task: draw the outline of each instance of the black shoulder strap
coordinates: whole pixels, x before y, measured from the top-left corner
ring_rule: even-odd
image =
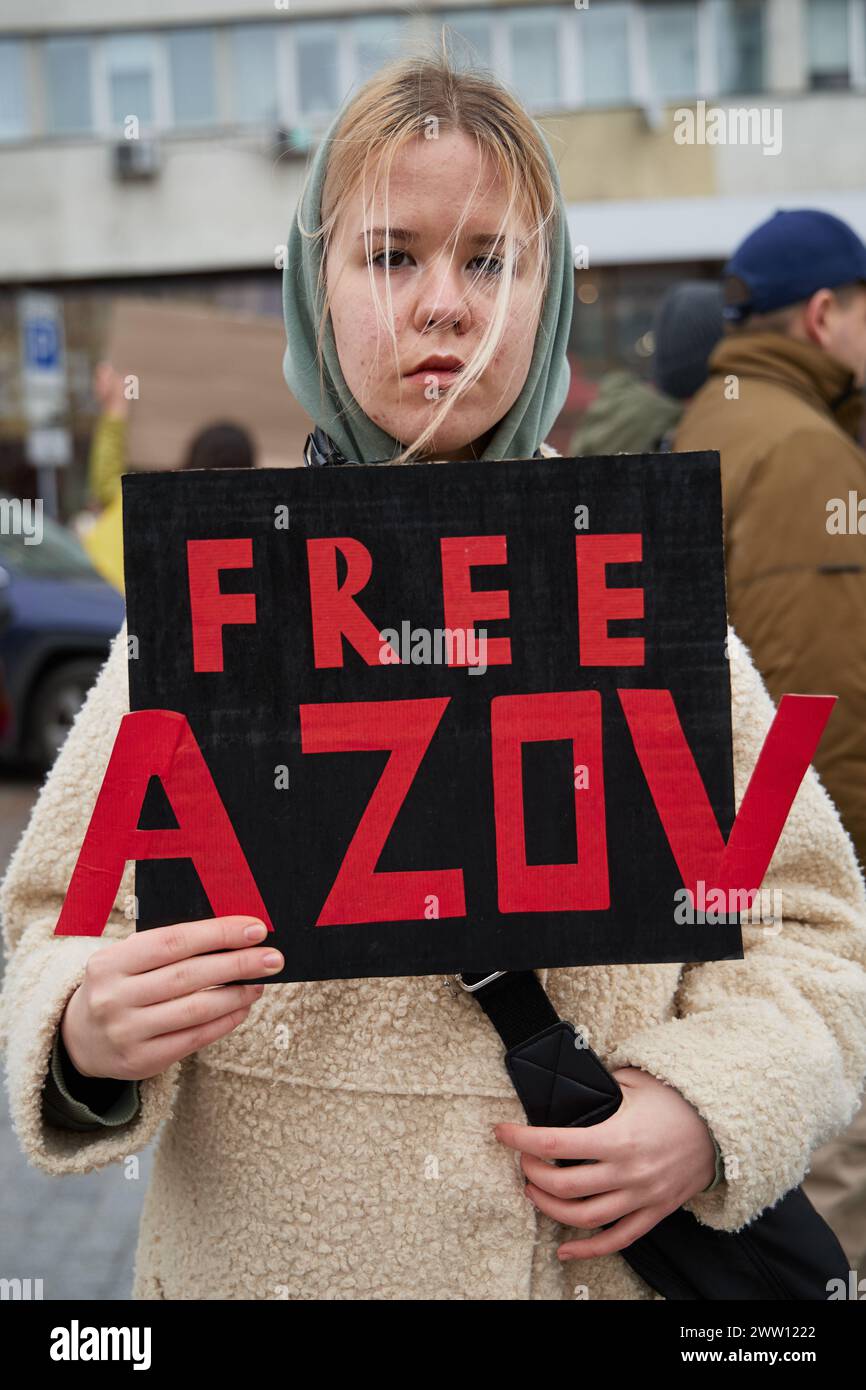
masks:
[[[835,1234],[799,1188],[791,1189],[774,1207],[766,1209],[736,1233],[709,1227],[680,1207],[618,1253],[646,1283],[668,1300],[826,1300],[829,1278],[847,1279],[847,1258]],[[506,1046],[505,1064],[530,1124],[561,1127],[594,1125],[617,1111],[623,1097],[618,1083],[570,1022],[561,1019],[533,971],[497,972],[485,974],[464,973],[449,978],[474,995]],[[596,1160],[556,1160],[560,1167]]]
[[[558,1020],[558,1014],[534,971],[496,972],[486,975],[465,972],[455,978],[457,984],[473,995],[495,1027],[507,1049],[524,1042]]]
[[[612,1116],[623,1099],[618,1083],[572,1023],[561,1019],[534,971],[516,971],[481,975],[467,972],[452,978],[462,989],[472,993],[492,1023],[506,1047],[505,1064],[530,1124],[560,1127],[591,1125]],[[559,1160],[562,1166],[587,1160]]]

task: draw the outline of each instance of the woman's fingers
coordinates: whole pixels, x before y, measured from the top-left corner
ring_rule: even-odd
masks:
[[[94,954],[96,958],[101,957],[106,968],[120,960],[123,973],[132,974],[153,971],[197,955],[249,946],[265,940],[269,933],[263,922],[249,915],[230,915],[207,919],[178,923],[136,932]],[[255,935],[247,936],[246,930],[252,927],[259,928]]]
[[[68,1002],[62,1019],[63,1039],[72,1062],[84,1075],[136,1079],[151,1077],[175,1061],[224,1035],[243,1020],[264,986],[244,984],[243,980],[279,973],[284,963],[280,952],[267,964],[268,951],[252,944],[267,937],[266,925],[238,915],[174,924],[133,935],[90,954],[81,984]]]
[[[529,1154],[551,1162],[556,1159],[578,1159],[613,1160],[626,1156],[630,1144],[619,1110],[612,1117],[594,1126],[558,1128],[526,1125],[504,1121],[493,1128],[499,1142],[524,1154]]]
[[[623,1217],[641,1208],[644,1200],[633,1188],[621,1188],[581,1199],[567,1200],[555,1197],[530,1183],[526,1186],[526,1196],[544,1214],[561,1224],[581,1229],[594,1229]]]
[[[619,1220],[607,1230],[599,1231],[588,1237],[572,1242],[567,1242],[560,1246],[557,1253],[561,1259],[569,1258],[582,1259],[613,1253],[624,1249],[649,1231],[670,1213],[669,1209],[657,1206],[651,1207],[644,1206]]]
[[[137,1073],[140,1078],[154,1076],[163,1071],[171,1064],[218,1040],[229,1033],[247,1018],[251,1004],[236,1008],[208,1022],[175,1032],[164,1034],[146,1043],[147,1059],[146,1069]]]
[[[575,1166],[559,1167],[525,1153],[521,1159],[521,1167],[526,1179],[536,1187],[554,1197],[565,1200],[572,1200],[610,1191],[622,1185],[621,1173],[617,1166],[610,1162],[588,1162]]]
[[[137,973],[126,977],[122,984],[122,997],[124,1004],[134,1007],[143,1007],[185,997],[212,987],[278,973],[284,967],[283,955],[267,945],[260,947],[249,947],[204,954],[195,954],[144,973]],[[272,963],[267,963],[270,956],[276,957]]]
[[[263,989],[264,985],[241,985],[200,992],[182,999],[131,1011],[125,1011],[118,1024],[106,1026],[106,1036],[115,1060],[112,1074],[120,1078],[129,1077],[140,1079],[154,1075],[169,1065],[228,1032],[244,1019]]]
[[[131,1026],[136,1036],[129,1040],[131,1045],[146,1044],[167,1034],[175,1034],[202,1027],[237,1009],[250,1007],[261,995],[265,985],[226,985],[220,988],[203,990],[136,1010],[131,1017]],[[116,1038],[117,1045],[122,1047],[123,1039]]]

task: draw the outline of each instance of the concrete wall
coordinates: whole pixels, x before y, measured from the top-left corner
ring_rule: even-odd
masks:
[[[638,109],[584,110],[540,118],[556,153],[574,230],[590,222],[605,229],[604,246],[616,245],[624,261],[671,259],[683,218],[666,238],[648,230],[665,208],[684,207],[689,255],[712,259],[750,210],[787,202],[851,207],[860,224],[866,91],[812,93],[805,90],[804,0],[767,0],[768,93],[736,98],[737,107],[757,107],[781,123],[781,152],[768,156],[760,145],[677,143],[674,137],[676,106],[655,112]],[[191,136],[171,133],[160,137],[161,171],[153,181],[121,184],[111,174],[111,144],[99,137],[45,141],[38,139],[0,145],[0,183],[4,196],[4,225],[0,240],[0,278],[15,283],[49,276],[63,279],[274,267],[275,248],[285,239],[307,165],[302,155],[274,156],[267,132],[225,128]],[[275,16],[275,0],[123,0],[5,0],[0,29],[33,33],[70,28],[234,19]],[[408,9],[403,0],[289,0],[291,18],[387,8]],[[423,11],[435,11],[444,5],[424,0]]]
[[[300,155],[276,160],[264,134],[239,133],[235,136],[162,139],[162,170],[153,182],[124,184],[112,179],[109,145],[89,140],[15,146],[0,150],[0,176],[6,212],[0,246],[0,279],[63,278],[273,267],[276,247],[285,241],[307,163]],[[674,107],[667,111],[663,130],[652,131],[639,111],[586,112],[542,120],[560,162],[563,193],[575,220],[581,208],[610,203],[625,226],[616,238],[627,261],[647,259],[643,207],[693,199],[710,211],[699,220],[709,236],[706,258],[713,258],[714,231],[730,222],[729,202],[746,207],[776,201],[818,204],[858,196],[863,188],[859,134],[866,126],[866,95],[834,92],[773,100],[781,115],[782,146],[779,155],[765,155],[759,145],[678,145],[674,140]]]
[[[6,210],[0,245],[0,279],[60,278],[274,267],[276,246],[285,242],[306,166],[301,158],[275,160],[263,137],[238,136],[236,140],[165,140],[162,145],[162,170],[153,182],[120,184],[111,177],[110,147],[97,142],[21,147],[0,152],[0,177]]]

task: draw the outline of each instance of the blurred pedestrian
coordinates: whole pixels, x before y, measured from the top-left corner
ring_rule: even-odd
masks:
[[[570,451],[576,456],[654,452],[668,449],[686,404],[707,378],[709,354],[723,333],[721,292],[717,282],[685,281],[672,286],[663,296],[653,320],[653,381],[648,383],[626,368],[610,372],[602,378],[597,396],[585,412],[571,440]]]
[[[722,289],[718,281],[689,280],[676,283],[667,290],[659,303],[653,322],[653,381],[658,391],[685,406],[704,384],[709,373],[709,357],[724,333]]]
[[[123,377],[109,361],[98,363],[94,376],[94,392],[101,406],[92,437],[88,465],[88,498],[91,505],[101,509],[95,521],[88,525],[78,527],[80,538],[94,565],[119,592],[124,593],[121,475],[125,472],[129,402],[125,394]],[[201,429],[190,443],[180,468],[250,468],[255,466],[255,449],[248,431],[231,421],[218,421]]]
[[[862,867],[866,862],[866,514],[866,456],[856,440],[863,410],[866,375],[866,246],[847,224],[823,211],[807,209],[778,212],[747,237],[725,268],[725,336],[710,358],[710,377],[686,413],[673,441],[676,450],[719,449],[721,457],[729,615],[776,700],[785,692],[838,694],[839,700],[815,755],[815,765],[852,838]],[[837,1232],[855,1268],[866,1264],[866,1107],[849,1130],[814,1155],[807,1192]]]

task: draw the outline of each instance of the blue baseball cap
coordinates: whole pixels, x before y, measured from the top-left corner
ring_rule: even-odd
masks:
[[[739,321],[753,313],[765,313],[805,300],[818,290],[866,280],[866,246],[853,229],[836,216],[815,209],[779,210],[745,239],[724,268],[724,276],[741,281],[743,297],[739,302],[726,302],[722,316],[729,321]]]

